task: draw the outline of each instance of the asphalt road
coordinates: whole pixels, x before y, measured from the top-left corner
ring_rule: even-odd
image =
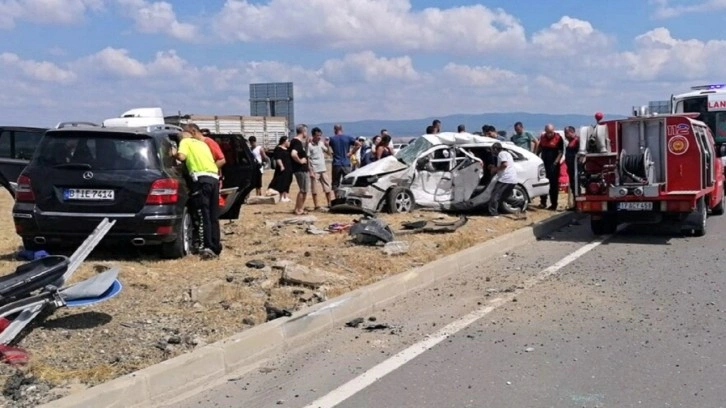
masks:
[[[391,329],[371,331],[344,327],[313,341],[305,349],[277,355],[254,372],[230,378],[165,405],[183,408],[210,407],[449,407],[726,407],[726,303],[722,291],[726,286],[726,274],[722,270],[722,258],[726,259],[726,217],[711,217],[707,237],[692,238],[661,228],[629,228],[598,245],[586,224],[566,228],[548,237],[497,259],[466,276],[458,276],[388,305],[369,324],[386,323]],[[438,333],[447,324],[456,332],[435,342]]]

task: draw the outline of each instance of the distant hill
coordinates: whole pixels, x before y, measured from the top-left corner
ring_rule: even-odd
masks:
[[[506,130],[508,134],[513,132],[513,124],[518,121],[523,122],[525,129],[533,132],[541,132],[546,124],[551,123],[559,130],[569,125],[577,127],[594,123],[593,115],[571,114],[545,114],[514,112],[510,113],[460,114],[438,117],[442,123],[442,131],[456,131],[458,124],[464,124],[468,132],[474,132],[481,131],[481,127],[485,124],[493,125],[499,130]],[[343,126],[345,133],[357,136],[364,136],[369,137],[379,133],[381,129],[387,129],[394,138],[414,137],[425,133],[425,129],[436,117],[405,120],[366,120],[351,122],[340,122]],[[308,124],[310,129],[316,126],[321,128],[326,135],[331,135],[334,123]],[[624,118],[624,115],[613,115],[605,114],[606,119]]]

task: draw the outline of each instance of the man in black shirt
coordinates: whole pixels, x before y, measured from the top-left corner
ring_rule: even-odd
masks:
[[[306,151],[305,144],[307,140],[307,127],[304,125],[298,125],[296,129],[296,136],[290,141],[290,152],[292,160],[292,170],[298,185],[299,189],[296,199],[294,214],[299,215],[304,214],[304,206],[307,194],[311,186],[311,180]]]
[[[575,186],[576,181],[575,164],[580,145],[580,141],[575,129],[572,125],[565,128],[565,137],[568,145],[565,148],[565,161],[567,168],[569,186],[572,199],[568,201],[568,210],[574,210],[576,193]]]
[[[562,137],[556,133],[552,124],[547,124],[540,138],[537,148],[538,154],[543,161],[546,171],[546,175],[549,180],[550,186],[549,192],[550,206],[547,207],[547,196],[540,196],[541,201],[540,208],[546,208],[553,210],[557,210],[558,200],[560,167],[564,152],[564,142]]]

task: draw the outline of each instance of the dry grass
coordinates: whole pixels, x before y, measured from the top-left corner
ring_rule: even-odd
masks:
[[[409,234],[396,237],[409,243],[410,251],[406,255],[391,257],[384,255],[380,248],[352,244],[346,232],[321,235],[306,234],[304,227],[290,225],[274,230],[265,225],[265,221],[278,221],[293,217],[293,203],[280,203],[273,205],[244,205],[240,219],[230,224],[223,221],[224,252],[219,260],[201,261],[194,257],[178,260],[160,260],[153,251],[140,251],[131,247],[97,250],[76,275],[74,280],[92,276],[101,265],[119,264],[124,290],[116,299],[85,309],[61,309],[29,333],[19,344],[32,352],[32,372],[53,384],[76,379],[86,384],[95,384],[156,363],[188,351],[194,347],[190,337],[213,342],[250,327],[242,321],[265,322],[264,302],[269,302],[278,307],[294,310],[307,306],[300,299],[300,289],[280,285],[280,271],[269,269],[251,269],[244,266],[247,261],[257,259],[269,264],[282,260],[289,260],[334,274],[333,282],[318,290],[319,294],[330,298],[379,280],[549,217],[553,212],[532,209],[527,220],[514,220],[506,218],[471,217],[466,225],[451,234]],[[12,259],[21,241],[15,234],[11,217],[12,199],[4,191],[0,196],[0,228],[7,232],[0,237],[0,268],[8,274],[20,263]],[[190,288],[214,281],[225,281],[218,303],[196,304],[189,299]],[[396,231],[404,221],[439,218],[441,214],[421,211],[414,214],[381,215]],[[324,228],[335,222],[353,222],[358,216],[314,212],[317,227]],[[156,346],[160,343],[166,344],[170,336],[179,336],[182,341],[164,349]],[[272,173],[266,172],[264,187]],[[293,184],[292,198],[296,192]]]

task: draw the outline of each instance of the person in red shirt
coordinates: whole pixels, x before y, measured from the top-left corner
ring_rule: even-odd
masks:
[[[550,186],[549,190],[550,206],[547,207],[547,196],[540,196],[540,208],[546,208],[557,211],[559,188],[559,182],[560,168],[563,158],[565,147],[564,139],[556,132],[552,124],[547,124],[540,138],[537,148],[537,153],[543,161]]]

